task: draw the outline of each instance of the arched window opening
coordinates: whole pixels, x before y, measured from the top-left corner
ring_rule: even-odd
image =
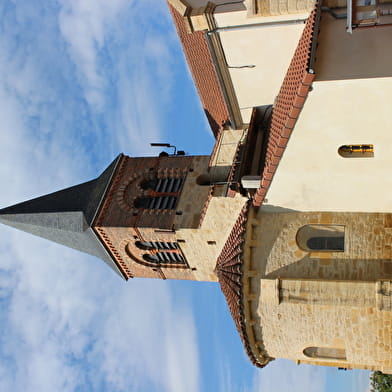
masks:
[[[141,197],[136,199],[134,203],[134,207],[140,209],[138,208],[145,209],[174,209],[176,205],[177,201],[177,196],[148,196],[146,197]]]
[[[183,182],[183,178],[155,178],[153,179],[145,180],[140,183],[141,188],[145,190],[152,190],[158,193],[175,193],[179,191]]]
[[[327,251],[338,252],[343,252],[345,247],[345,227],[341,225],[305,225],[298,230],[296,239],[299,247],[303,250],[309,252]]]
[[[184,257],[177,252],[158,252],[156,253],[147,253],[142,255],[143,259],[149,262],[155,263],[158,264],[185,264],[185,260]]]
[[[177,250],[178,246],[176,242],[172,242],[154,241],[136,241],[135,244],[139,249],[146,250],[154,250],[152,249],[161,250]]]
[[[308,347],[303,350],[303,354],[308,357],[311,358],[321,359],[336,360],[346,360],[346,353],[345,349],[338,348],[318,347]]]
[[[151,242],[143,241],[136,241],[135,244],[136,247],[142,250],[149,250],[154,249]]]
[[[150,189],[155,189],[156,186],[158,181],[157,179],[154,179],[150,180],[145,180],[140,183],[140,187],[145,190]]]
[[[135,244],[139,249],[150,251],[142,255],[143,259],[151,263],[162,264],[182,264],[186,265],[185,258],[181,255],[180,250],[176,242],[158,242],[136,241]]]
[[[140,197],[135,200],[134,205],[135,208],[148,209],[157,209],[161,210],[166,209],[174,209],[177,203],[178,195],[184,180],[183,178],[155,178],[144,180],[140,183],[140,187],[147,192],[147,196]]]
[[[134,203],[134,207],[139,209],[140,208],[145,209],[149,208],[150,202],[151,197],[144,197],[140,198],[137,198]]]
[[[344,145],[340,146],[338,150],[338,154],[342,157],[347,158],[355,158],[370,157],[374,157],[374,148],[373,144],[358,144],[354,145]]]
[[[321,250],[344,251],[344,239],[343,235],[338,237],[312,237],[307,240],[307,247],[311,250],[312,250],[316,251]]]
[[[157,255],[155,254],[143,254],[143,256],[142,256],[144,260],[150,262],[155,263],[159,263],[159,259]]]

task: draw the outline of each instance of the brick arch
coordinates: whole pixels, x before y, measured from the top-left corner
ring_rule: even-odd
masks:
[[[183,269],[189,269],[189,266],[184,255],[182,253],[179,247],[175,249],[173,248],[183,260],[183,263],[178,262],[174,263],[166,262],[165,263],[150,261],[144,255],[150,255],[156,254],[159,249],[155,248],[150,250],[137,247],[137,242],[144,242],[146,241],[134,240],[129,240],[125,245],[125,253],[135,262],[146,267],[153,268],[162,268],[166,269],[170,268]],[[158,243],[162,243],[165,241],[153,241]]]
[[[154,180],[166,180],[164,179],[177,180],[182,179],[181,183],[174,188],[174,192],[179,196],[181,190],[187,173],[187,169],[175,168],[157,168],[159,169],[150,168],[138,173],[133,173],[133,175],[124,180],[122,184],[119,186],[116,199],[119,206],[125,211],[133,213],[137,213],[139,209],[147,209],[149,208],[135,207],[135,203],[142,198],[146,198],[159,197],[159,192],[155,189],[148,188],[148,183],[150,181],[152,185]],[[169,193],[173,190],[171,189],[163,189],[163,193]],[[160,209],[161,212],[165,213],[167,209]]]

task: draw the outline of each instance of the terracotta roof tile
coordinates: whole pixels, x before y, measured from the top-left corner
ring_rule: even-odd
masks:
[[[319,21],[321,8],[318,0],[314,8],[309,17],[293,57],[274,105],[272,115],[263,170],[261,178],[260,186],[253,199],[254,206],[260,206],[264,200],[267,191],[270,185],[272,178],[276,171],[279,162],[284,152],[291,134],[296,123],[309,91],[315,75],[312,66],[317,40]]]
[[[225,102],[211,54],[206,40],[204,32],[198,31],[191,33],[187,31],[183,16],[173,7],[169,3],[169,6],[183,49],[188,65],[190,69],[205,112],[213,133],[216,137],[223,126],[229,119],[229,112]]]
[[[245,229],[250,202],[247,202],[241,212],[227,240],[217,261],[216,271],[223,294],[224,294],[237,329],[239,333],[245,349],[249,357],[253,364],[259,367],[264,367],[272,358],[265,356],[262,361],[256,356],[251,349],[246,329],[243,300],[243,294],[242,285],[243,273],[242,264],[243,266],[242,255]]]

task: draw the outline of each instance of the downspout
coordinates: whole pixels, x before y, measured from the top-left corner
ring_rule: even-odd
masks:
[[[213,36],[206,33],[206,39],[213,61],[226,103],[230,118],[234,129],[243,129],[243,124],[242,117],[232,82],[230,74],[229,74],[224,52],[220,42],[219,35]]]

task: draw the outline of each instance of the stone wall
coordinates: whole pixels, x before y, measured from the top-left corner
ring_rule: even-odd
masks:
[[[392,277],[392,214],[372,213],[316,212],[293,212],[289,211],[277,212],[262,208],[252,221],[253,227],[250,228],[256,247],[252,246],[252,259],[262,277],[273,278],[299,278],[336,280],[373,281],[380,279],[388,279]],[[344,252],[308,252],[300,249],[296,241],[298,230],[305,225],[332,225],[343,226],[345,234]]]
[[[212,197],[207,209],[201,226],[197,229],[177,229],[176,234],[180,246],[189,264],[195,269],[194,274],[197,280],[212,280],[216,282],[217,278],[214,272],[217,259],[247,199],[238,195],[234,198],[220,197]]]
[[[391,282],[392,278],[391,237],[391,214],[373,213],[356,213],[336,212],[332,213],[312,212],[306,213],[277,209],[262,209],[257,213],[253,210],[248,221],[244,258],[244,279],[243,283],[245,310],[249,335],[253,336],[253,346],[256,353],[262,346],[271,357],[292,359],[298,363],[303,363],[350,368],[361,368],[392,373],[392,333]],[[300,248],[297,242],[298,229],[308,224],[317,225],[339,225],[344,227],[344,252],[307,252]],[[316,353],[313,357],[308,352]]]
[[[116,174],[95,224],[94,228],[101,240],[118,264],[129,277],[140,277],[216,281],[217,277],[214,272],[216,261],[227,238],[246,200],[238,194],[235,198],[217,197],[214,192],[221,193],[214,186],[198,185],[197,180],[200,175],[208,173],[209,156],[183,156],[185,157],[139,158],[124,157]],[[177,176],[184,178],[184,184],[179,192],[177,205],[171,210],[135,208],[134,200],[145,192],[140,185],[152,173],[157,173],[160,178]],[[151,266],[142,257],[146,252],[135,245],[136,241],[168,242],[177,244],[179,253],[185,258],[187,264]]]

